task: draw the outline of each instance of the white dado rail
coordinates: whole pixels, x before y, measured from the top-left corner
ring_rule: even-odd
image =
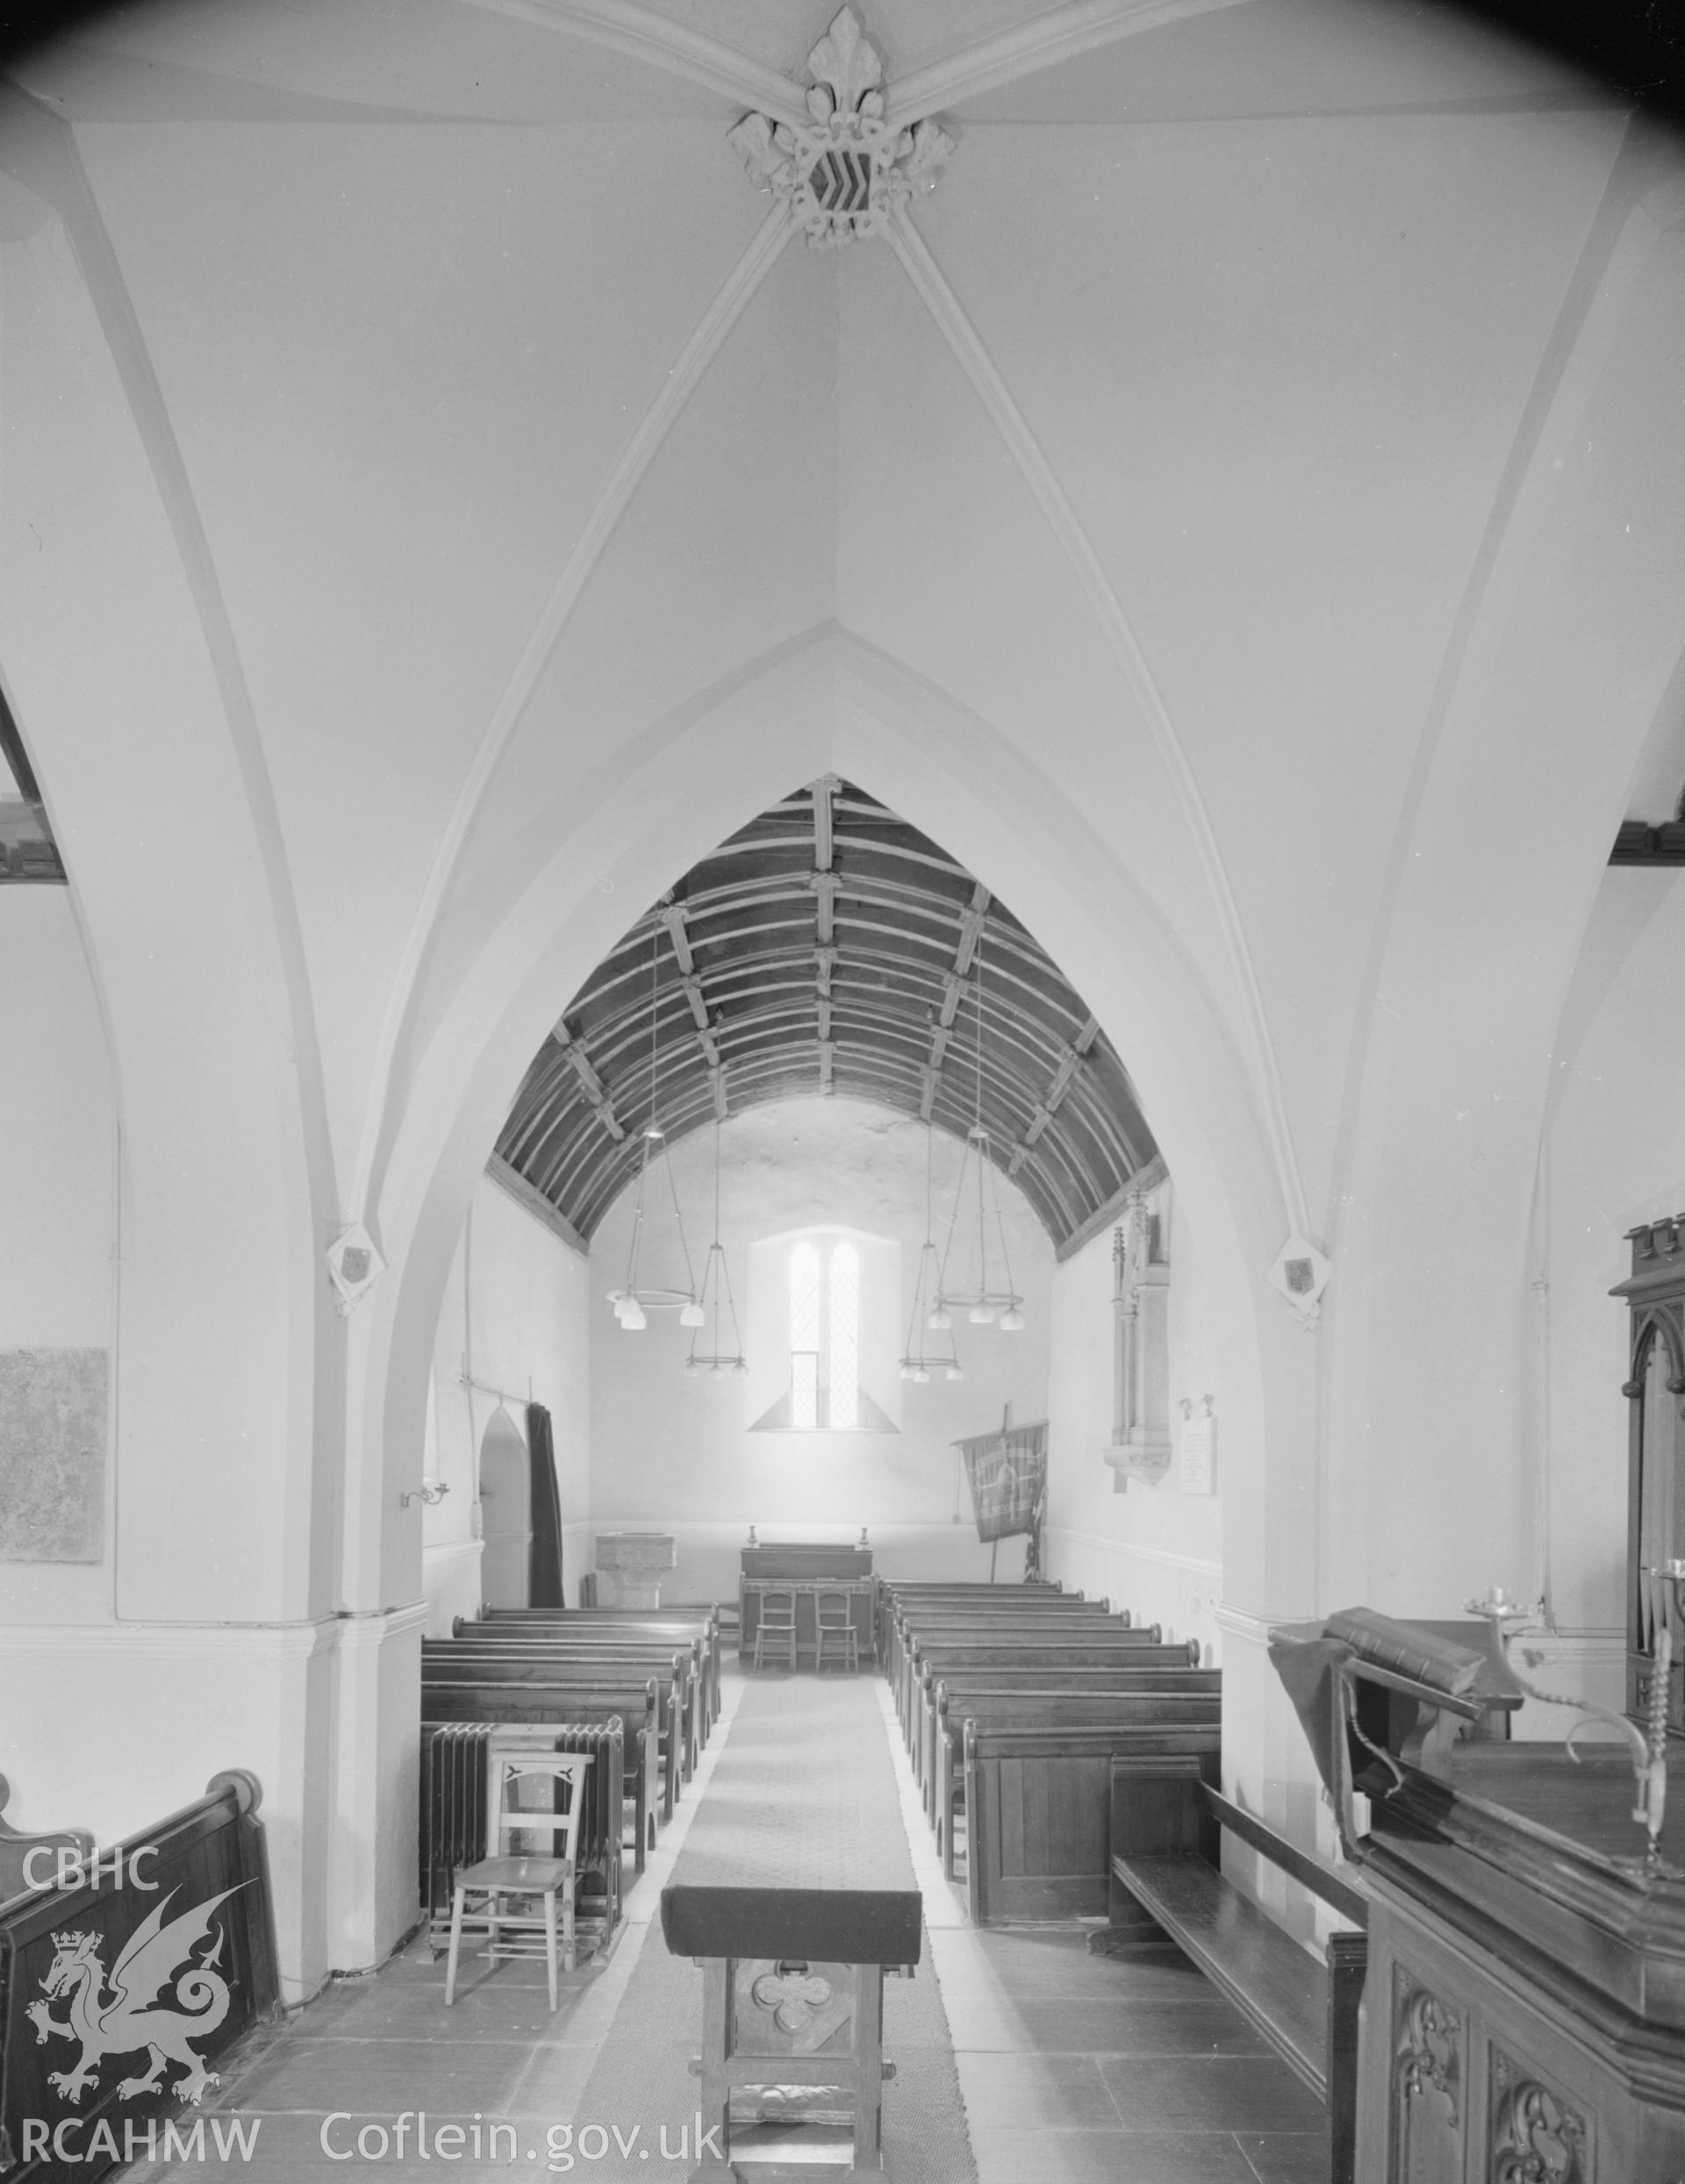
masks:
[[[615,1588],[615,1605],[630,1608],[658,1608],[661,1575],[677,1565],[676,1541],[672,1535],[650,1531],[620,1531],[598,1534],[594,1545],[594,1565],[598,1572],[612,1577]]]

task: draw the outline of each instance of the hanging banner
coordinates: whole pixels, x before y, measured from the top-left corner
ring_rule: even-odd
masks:
[[[964,1460],[979,1539],[985,1542],[1035,1532],[1045,1484],[1047,1432],[1045,1421],[964,1439],[955,1443]]]

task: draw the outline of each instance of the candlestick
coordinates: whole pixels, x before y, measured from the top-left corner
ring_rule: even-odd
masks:
[[[1580,1763],[1574,1740],[1595,1721],[1613,1725],[1627,1744],[1635,1779],[1635,1805],[1631,1817],[1647,1830],[1646,1863],[1660,1861],[1659,1842],[1665,1814],[1667,1690],[1672,1656],[1671,1633],[1664,1627],[1658,1635],[1646,1736],[1628,1717],[1588,1701],[1546,1693],[1521,1674],[1509,1656],[1509,1644],[1524,1625],[1542,1620],[1543,1601],[1526,1607],[1500,1586],[1493,1586],[1481,1599],[1465,1601],[1465,1610],[1491,1624],[1495,1658],[1519,1693],[1545,1703],[1571,1708],[1579,1715],[1564,1741],[1570,1758]],[[1684,1562],[1679,1572],[1685,1579]]]

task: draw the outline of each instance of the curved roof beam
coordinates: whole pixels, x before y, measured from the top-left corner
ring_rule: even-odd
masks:
[[[796,1093],[866,1097],[961,1137],[981,1123],[993,1163],[1019,1184],[1058,1243],[1072,1236],[1157,1156],[1127,1072],[1089,1010],[1031,936],[986,886],[891,812],[828,776],[763,813],[695,864],[611,949],[533,1061],[498,1143],[498,1156],[586,1237],[635,1171],[643,1131],[653,1125],[670,1138],[760,1101]]]

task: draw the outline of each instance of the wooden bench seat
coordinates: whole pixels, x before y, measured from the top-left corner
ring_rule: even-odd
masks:
[[[109,2117],[108,2137],[133,2147],[168,2116],[185,2124],[236,2044],[260,2024],[283,2017],[261,1787],[245,1769],[214,1775],[203,1797],[103,1851],[98,1861],[59,1885],[56,1857],[34,1860],[24,1887],[0,1908],[0,1962],[6,1985],[0,2016],[0,2159],[9,2178],[34,2180],[100,2179],[122,2157],[102,2151],[96,2125]],[[31,2137],[80,2116],[85,2127],[54,2152]],[[146,1975],[145,1923],[163,1933],[163,1964]],[[101,1968],[90,1987],[72,1961],[91,1944]],[[143,1947],[128,1960],[134,1984],[125,1990],[120,1957],[133,1938]],[[149,2045],[147,2024],[170,2027],[176,2037]],[[103,1996],[114,1969],[113,2001]]]
[[[1171,1938],[1330,2110],[1330,2184],[1352,2184],[1355,2154],[1359,2010],[1366,1962],[1366,1900],[1355,1887],[1222,1796],[1197,1761],[1121,1755],[1114,1759],[1109,1953],[1124,1954]],[[1321,1964],[1254,1901],[1227,1880],[1218,1868],[1218,1837],[1226,1830],[1354,1923],[1357,1930],[1330,1934]]]
[[[1080,1595],[1014,1596],[1006,1604],[986,1600],[900,1600],[885,1608],[879,1650],[892,1683],[900,1672],[908,1636],[953,1621],[1017,1623],[1055,1620],[1065,1615],[1082,1621],[1109,1620],[1126,1629],[1130,1620],[1127,1611],[1110,1617],[1109,1603],[1085,1601]]]
[[[899,1665],[898,1647],[904,1633],[943,1619],[1036,1618],[1069,1613],[1090,1618],[1109,1615],[1109,1602],[1085,1600],[1080,1593],[1067,1594],[1038,1588],[1026,1594],[996,1588],[993,1598],[903,1596],[879,1605],[878,1652],[893,1681]],[[1126,1610],[1114,1619],[1127,1628],[1130,1619]]]
[[[654,1688],[655,1702],[649,1742],[651,1781],[660,1785],[661,1816],[664,1825],[681,1797],[685,1772],[685,1738],[680,1698],[669,1677],[651,1663],[626,1659],[589,1662],[569,1660],[529,1661],[507,1659],[488,1651],[443,1658],[428,1655],[424,1647],[423,1688],[441,1692],[454,1688],[505,1688],[513,1700],[537,1690],[578,1692],[581,1703],[601,1704],[606,1693],[618,1696]]]
[[[1156,1625],[1136,1629],[1117,1617],[1073,1615],[1066,1618],[970,1619],[958,1623],[941,1622],[907,1628],[898,1647],[900,1666],[895,1683],[898,1708],[904,1725],[909,1722],[921,1660],[934,1652],[993,1649],[1009,1655],[1043,1648],[1086,1645],[1125,1651],[1161,1643],[1162,1634]]]
[[[1108,1669],[1077,1669],[1029,1662],[1015,1669],[975,1669],[963,1660],[936,1670],[925,1661],[920,1674],[911,1741],[911,1766],[923,1798],[926,1817],[936,1817],[936,1723],[941,1712],[953,1712],[953,1706],[942,1706],[942,1692],[952,1701],[964,1693],[1008,1693],[1012,1690],[1056,1690],[1077,1698],[1115,1690],[1222,1690],[1222,1669],[1195,1669],[1178,1646],[1176,1660],[1129,1661]]]
[[[670,1634],[677,1642],[693,1642],[699,1647],[709,1698],[701,1729],[705,1742],[711,1722],[719,1718],[721,1645],[721,1610],[712,1606],[705,1608],[676,1607],[669,1610],[648,1610],[619,1607],[567,1609],[555,1608],[485,1608],[478,1621],[479,1626],[560,1635],[594,1631],[637,1636]],[[456,1618],[453,1636],[477,1626],[469,1619]]]
[[[964,1732],[967,1901],[972,1923],[982,1926],[1002,1920],[1106,1915],[1108,1902],[1112,1760],[1119,1753],[1149,1759],[1194,1757],[1215,1777],[1220,1752],[1221,1725],[1143,1724],[1121,1726],[1097,1724],[1042,1728],[1018,1725],[982,1730],[968,1721]]]
[[[652,1674],[671,1689],[675,1713],[680,1725],[680,1782],[691,1779],[708,1720],[706,1657],[693,1639],[677,1651],[671,1636],[612,1639],[597,1631],[579,1636],[549,1633],[536,1626],[502,1635],[501,1626],[464,1625],[454,1639],[424,1641],[424,1659],[447,1660],[455,1658],[594,1666],[611,1673],[626,1668],[641,1675]]]
[[[458,1644],[449,1638],[422,1639],[422,1674],[433,1682],[563,1682],[566,1684],[642,1684],[655,1679],[656,1722],[663,1758],[673,1778],[673,1799],[677,1802],[695,1762],[695,1688],[687,1665],[669,1653],[596,1651],[582,1653],[536,1647],[493,1647],[490,1644]]]
[[[946,1875],[954,1878],[954,1815],[963,1794],[963,1747],[965,1725],[974,1722],[979,1732],[1013,1728],[1136,1727],[1156,1724],[1208,1727],[1220,1726],[1222,1704],[1220,1674],[1187,1669],[1161,1672],[1136,1688],[1101,1693],[1069,1692],[1052,1684],[1042,1690],[970,1691],[953,1697],[941,1686],[935,1724],[934,1762],[925,1814],[934,1824]]]
[[[943,1677],[951,1671],[1047,1669],[1058,1675],[1066,1669],[1113,1667],[1156,1669],[1199,1665],[1197,1641],[1162,1645],[1153,1636],[1157,1625],[1138,1633],[1072,1631],[1067,1637],[1034,1634],[1010,1637],[997,1632],[979,1639],[943,1636],[918,1642],[909,1658],[907,1695],[900,1708],[904,1736],[911,1752],[916,1720],[916,1707],[925,1670]]]
[[[987,1601],[1000,1597],[1007,1588],[985,1581],[914,1582],[878,1579],[873,1610],[879,1659],[885,1659],[891,1629],[900,1608],[968,1600]],[[1058,1583],[1018,1588],[1033,1594],[1043,1603],[1083,1599],[1080,1592],[1066,1593]]]
[[[1148,1632],[1136,1632],[1126,1615],[1112,1615],[1101,1603],[1092,1606],[1074,1605],[1063,1613],[979,1611],[920,1613],[899,1615],[892,1631],[887,1667],[892,1686],[905,1696],[912,1657],[919,1648],[938,1641],[959,1643],[970,1640],[1015,1643],[1021,1638],[1043,1637],[1051,1640],[1082,1636],[1121,1638],[1129,1643],[1148,1638]]]
[[[60,1852],[63,1852],[68,1873],[77,1861],[86,1861],[95,1849],[95,1838],[90,1831],[74,1827],[33,1833],[14,1830],[3,1815],[11,1791],[6,1777],[0,1773],[0,1907],[9,1904],[14,1897],[32,1894],[50,1880],[55,1886]]]
[[[692,1650],[676,1651],[669,1641],[635,1641],[619,1645],[533,1636],[505,1639],[477,1635],[446,1640],[423,1640],[423,1668],[448,1674],[474,1672],[474,1664],[496,1664],[496,1674],[514,1676],[554,1666],[570,1675],[594,1675],[602,1679],[655,1677],[662,1695],[660,1733],[664,1754],[670,1721],[678,1727],[676,1795],[694,1770],[700,1712],[698,1660]]]

